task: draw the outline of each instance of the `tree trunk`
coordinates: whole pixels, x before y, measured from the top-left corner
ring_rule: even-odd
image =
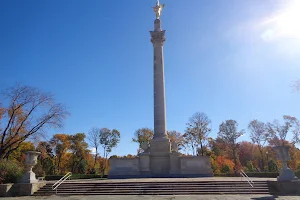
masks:
[[[74,155],[72,161],[71,172],[74,173],[75,173],[75,163],[76,165],[75,160]]]
[[[234,163],[235,164],[234,169],[234,173],[237,177],[238,172],[237,174],[237,161],[236,148],[234,143],[233,147],[233,151]]]
[[[59,155],[58,160],[57,166],[57,170],[58,174],[61,172],[60,169],[61,155]]]
[[[93,168],[95,168],[97,157],[97,153],[98,155],[97,151],[97,147],[95,148],[96,152],[95,157],[94,164]]]
[[[262,147],[260,146],[258,146],[261,156],[261,163],[262,171],[265,171],[264,159]]]
[[[194,144],[192,142],[192,145],[193,157],[195,154]]]
[[[104,148],[104,160],[105,158],[102,170],[102,177],[103,177],[105,172],[106,166],[106,159],[107,155],[106,154],[106,148]]]
[[[204,156],[204,152],[202,142],[200,139],[200,145],[201,151],[201,155]]]

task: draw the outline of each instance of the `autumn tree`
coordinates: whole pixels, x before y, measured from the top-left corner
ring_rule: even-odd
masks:
[[[98,148],[100,144],[100,128],[95,127],[91,129],[88,134],[88,139],[92,147],[95,148],[95,155],[93,168],[95,168],[96,163],[98,154]]]
[[[103,155],[106,161],[108,156],[109,155],[114,147],[116,147],[120,140],[120,133],[119,131],[115,129],[111,130],[107,128],[102,128],[100,131],[100,144],[102,145],[103,149]],[[105,163],[102,172],[103,176],[107,165],[105,161]]]
[[[260,153],[261,167],[261,168],[264,172],[265,168],[265,162],[263,149],[265,145],[269,138],[269,133],[266,124],[260,121],[256,120],[253,120],[249,123],[248,128],[249,132],[250,130],[250,138],[255,145],[256,143]]]
[[[3,113],[3,108],[0,114],[1,115],[0,120],[0,159],[6,158],[14,151],[19,148],[24,141],[30,137],[41,134],[48,128],[61,127],[63,120],[66,116],[68,114],[63,105],[55,101],[52,95],[35,88],[27,86],[17,85],[12,87],[3,92],[3,97],[8,104]]]
[[[267,127],[268,133],[270,136],[270,140],[272,140],[272,143],[276,145],[285,145],[286,143],[286,139],[287,135],[291,130],[293,134],[293,138],[294,142],[298,142],[299,140],[299,124],[300,124],[298,120],[294,117],[286,115],[283,116],[284,122],[282,125],[278,120],[274,120],[273,123],[267,123]]]
[[[216,160],[217,166],[216,172],[217,170],[218,172],[218,168],[221,173],[232,173],[232,172],[234,168],[234,163],[229,159],[223,156],[217,156]]]
[[[184,148],[184,140],[183,135],[179,132],[174,130],[172,131],[167,131],[167,137],[169,138],[171,145],[174,141],[178,146],[178,150],[182,150],[180,149]]]
[[[200,112],[196,112],[193,116],[189,118],[189,120],[187,124],[186,133],[185,131],[184,137],[187,143],[191,146],[193,150],[193,154],[194,154],[194,150],[198,148],[200,145],[200,150],[202,157],[204,154],[204,150],[205,142],[211,130],[211,121],[205,113]]]
[[[44,172],[48,175],[56,174],[55,173],[56,169],[55,171],[54,155],[52,147],[50,143],[45,141],[40,141],[42,142],[39,142],[37,147],[36,150],[42,153],[40,155],[38,161],[40,164]]]
[[[139,143],[140,146],[143,142],[151,143],[150,142],[153,137],[153,130],[149,128],[141,128],[137,130],[136,130],[134,134],[134,137],[132,139],[133,142],[135,142]]]
[[[193,134],[190,132],[186,131],[183,135],[184,141],[184,145],[186,150],[190,150],[192,151],[192,155],[196,155],[195,154],[197,150],[197,142],[195,137],[194,134]]]
[[[139,153],[143,150],[141,150],[140,147],[143,142],[145,142],[149,144],[151,140],[153,137],[153,130],[149,128],[141,128],[139,129],[134,132],[134,138],[133,136],[132,141],[138,143],[139,145],[138,151]]]
[[[284,115],[284,120],[291,124],[291,130],[293,137],[291,142],[294,144],[299,143],[300,143],[300,121],[295,117],[287,115]]]
[[[70,150],[72,154],[71,159],[72,159],[71,164],[71,171],[74,173],[85,173],[85,172],[87,169],[87,164],[86,159],[89,152],[88,148],[88,144],[85,141],[85,137],[86,137],[84,133],[77,133],[77,134],[69,136],[70,144]]]
[[[210,149],[213,153],[214,155],[219,156],[225,156],[229,157],[228,154],[229,151],[231,150],[229,146],[222,138],[218,137],[215,139],[209,138],[209,142],[208,145]]]
[[[254,151],[257,149],[257,145],[254,144],[250,142],[246,141],[243,141],[239,143],[239,153],[238,151],[239,159],[240,163],[244,166],[246,166],[248,162],[256,159]]]
[[[235,167],[234,172],[235,170],[235,174],[237,174],[238,163],[237,150],[238,145],[237,143],[237,139],[244,134],[244,130],[242,130],[238,131],[238,123],[234,120],[226,120],[226,121],[221,123],[219,127],[218,137],[222,138],[224,142],[228,143],[231,147],[232,150]]]
[[[8,159],[11,160],[15,160],[21,163],[23,163],[25,159],[25,154],[23,154],[27,151],[31,151],[35,150],[35,148],[34,144],[30,141],[26,141],[21,144],[20,144],[19,148],[14,151],[9,155]]]
[[[70,147],[70,136],[66,134],[55,134],[50,141],[50,143],[52,147],[54,150],[56,157],[56,164],[58,172],[62,172],[63,171],[61,165],[62,159],[65,155],[68,149],[69,151]]]

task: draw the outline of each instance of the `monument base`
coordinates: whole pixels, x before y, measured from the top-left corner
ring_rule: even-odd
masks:
[[[32,171],[28,171],[24,173],[20,181],[18,182],[21,183],[38,183],[38,179],[37,181],[35,173],[31,170]]]
[[[268,186],[271,194],[273,193],[279,195],[277,194],[284,195],[300,195],[300,180],[296,180],[292,181],[268,181]]]
[[[281,169],[280,172],[279,176],[277,178],[278,181],[289,181],[298,180],[298,178],[290,168],[284,168],[286,169]]]
[[[172,152],[174,153],[169,153],[168,157],[160,157],[165,159],[164,161],[157,156],[152,156],[148,154],[141,154],[136,158],[110,158],[110,170],[107,178],[113,179],[136,178],[179,178],[202,177],[212,177],[213,175],[209,158],[208,156],[181,156],[176,152]],[[169,166],[169,168],[165,168],[165,170],[161,170],[162,168],[158,168],[158,171],[155,167],[155,162],[158,167],[165,166]],[[168,164],[165,163],[167,159]],[[152,168],[150,166],[152,162]]]
[[[150,166],[151,174],[152,174],[156,176],[164,176],[169,174],[170,168],[170,153],[171,149],[170,142],[168,138],[155,138],[151,140],[150,147]]]
[[[40,189],[42,187],[46,185],[46,183],[44,180],[43,182],[31,183],[26,183],[8,184],[1,184],[0,187],[0,197],[4,197],[23,196],[30,196]]]

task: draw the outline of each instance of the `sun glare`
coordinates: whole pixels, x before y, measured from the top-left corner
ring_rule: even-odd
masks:
[[[266,25],[271,29],[269,29],[267,34],[270,34],[271,31],[273,37],[278,38],[276,37],[293,38],[300,38],[300,22],[299,24],[300,16],[300,0],[294,0],[289,4],[280,12],[263,22],[265,23],[262,23]]]

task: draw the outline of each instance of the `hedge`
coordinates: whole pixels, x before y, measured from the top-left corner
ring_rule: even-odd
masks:
[[[20,178],[21,178],[23,173],[23,169],[17,162],[9,160],[1,160],[0,163],[0,184],[7,183],[17,183]]]
[[[277,172],[244,172],[246,173],[248,177],[252,177],[267,178],[277,178],[278,175],[279,177],[279,173]],[[218,174],[214,174],[214,176],[219,177],[234,177],[236,176],[235,174],[219,173]],[[237,176],[240,176],[239,173]]]
[[[76,179],[86,179],[101,178],[107,178],[107,175],[101,176],[103,175],[87,174],[72,174],[71,178],[70,178],[71,180]],[[57,180],[61,179],[64,175],[46,175],[45,178],[45,180]]]

